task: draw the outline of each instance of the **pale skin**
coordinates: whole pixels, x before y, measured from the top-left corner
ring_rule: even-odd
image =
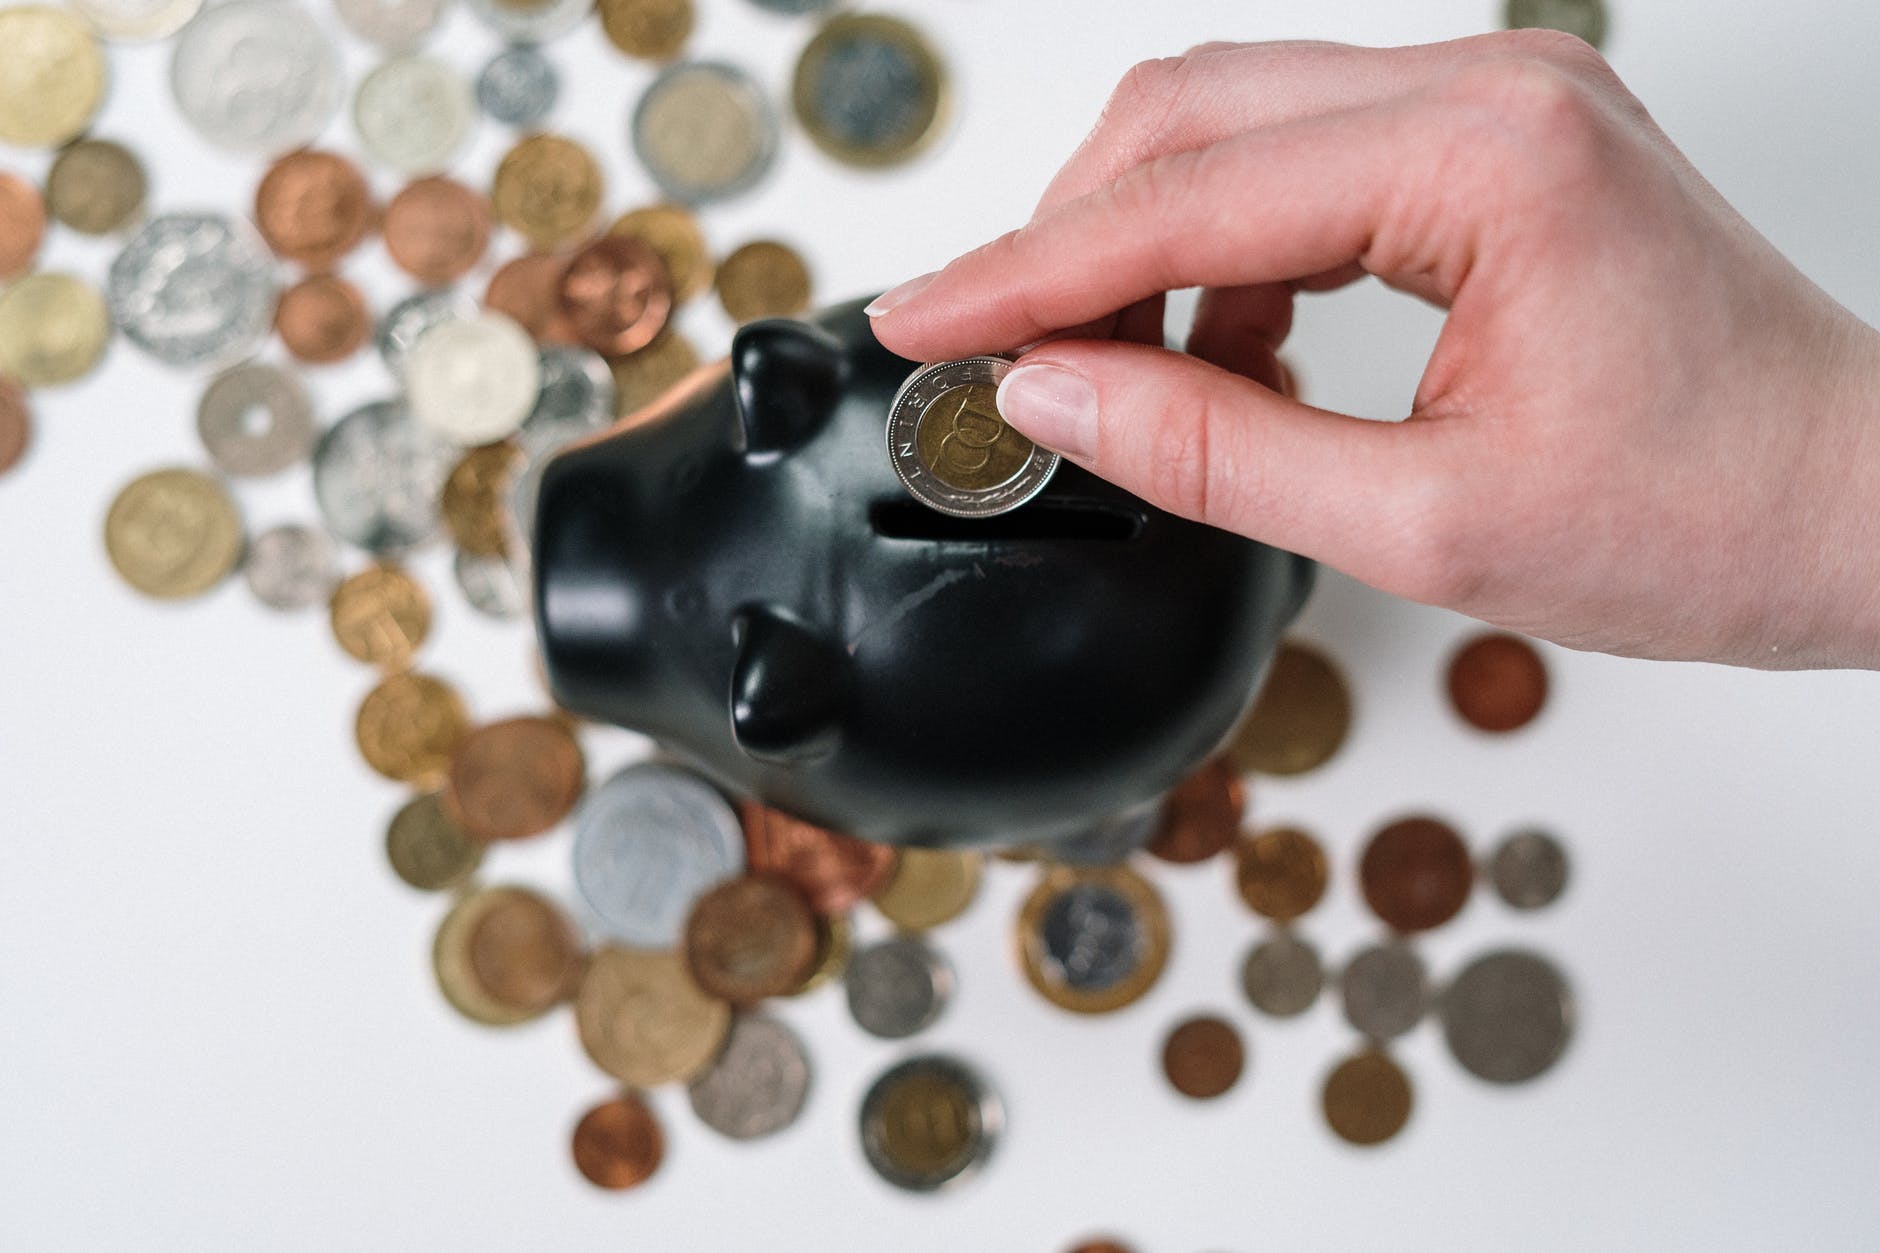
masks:
[[[1367,49],[1320,43],[1213,44],[1132,69],[1025,225],[892,292],[869,308],[882,344],[916,361],[1023,350],[998,399],[1013,427],[1163,508],[1310,556],[1384,590],[1583,650],[1776,668],[1880,666],[1880,336],[1794,268],[1699,175],[1591,47],[1553,31],[1512,31],[1424,47]],[[1370,275],[1448,311],[1405,422],[1369,422],[1296,402],[1277,362],[1300,292],[1327,291]],[[1186,353],[1160,347],[1164,293],[1203,288]]]

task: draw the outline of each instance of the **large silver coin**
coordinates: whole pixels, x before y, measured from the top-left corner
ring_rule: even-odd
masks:
[[[721,62],[685,62],[666,69],[648,87],[635,108],[631,124],[632,145],[643,166],[669,198],[692,205],[734,197],[753,189],[768,174],[777,153],[779,134],[777,117],[760,85],[739,67]]]
[[[735,1018],[722,1051],[711,1067],[690,1083],[687,1095],[698,1119],[727,1137],[745,1141],[771,1135],[794,1123],[802,1110],[811,1079],[809,1058],[801,1040],[788,1026],[772,1018],[742,1013]]]
[[[440,493],[459,451],[417,424],[401,400],[373,402],[352,411],[325,432],[313,455],[315,493],[324,521],[334,535],[376,554],[396,555],[429,541],[440,525]]]
[[[230,151],[247,154],[276,154],[308,144],[321,133],[340,105],[340,63],[331,41],[303,8],[286,0],[231,0],[204,10],[178,37],[171,63],[171,89],[185,118],[208,142]]]
[[[128,339],[166,364],[179,367],[198,367],[222,363],[245,355],[270,331],[278,292],[275,268],[263,245],[249,228],[223,216],[201,213],[180,213],[154,217],[133,237],[111,265],[105,290],[114,322]]]
[[[251,592],[264,606],[281,611],[296,611],[327,602],[339,581],[339,567],[334,547],[324,532],[303,525],[287,524],[264,531],[249,542],[242,573]]]
[[[718,792],[698,776],[671,766],[650,763],[627,767],[587,794],[576,813],[573,855],[575,886],[607,935],[633,947],[655,949],[674,948],[681,940],[687,915],[696,898],[710,887],[743,871],[745,863],[742,830],[734,811]]]
[[[235,476],[264,476],[274,474],[308,457],[316,437],[311,399],[297,376],[274,365],[251,361],[223,372],[207,386],[198,404],[197,431],[212,460],[223,470]]]
[[[167,38],[188,23],[202,8],[203,0],[74,0],[73,7],[88,20],[101,37],[117,42],[144,42]]]
[[[444,0],[335,0],[335,7],[343,23],[362,39],[389,51],[400,51],[419,44],[436,26],[445,7]]]
[[[1051,859],[1063,864],[1081,866],[1112,866],[1121,864],[1151,841],[1159,827],[1161,814],[1160,800],[1121,814],[1103,818],[1051,845],[1042,851]]]
[[[873,1083],[863,1099],[859,1120],[863,1152],[870,1166],[887,1182],[910,1191],[933,1191],[964,1178],[986,1161],[1004,1128],[1004,1109],[998,1096],[975,1070],[953,1057],[931,1054],[912,1057],[890,1068]]]
[[[1528,828],[1505,839],[1491,857],[1488,876],[1500,897],[1513,908],[1525,910],[1539,909],[1555,901],[1565,888],[1569,873],[1567,856],[1562,846],[1548,832]]]
[[[1041,492],[1059,465],[1059,454],[1039,446],[1006,424],[996,408],[996,388],[1012,367],[1004,358],[983,356],[922,366],[903,383],[892,403],[886,429],[889,460],[909,495],[941,513],[968,518],[991,517],[1017,508]]]
[[[383,360],[394,376],[403,380],[406,361],[412,349],[428,330],[445,322],[464,319],[475,315],[476,306],[453,289],[428,289],[405,297],[392,306],[380,321],[375,332],[375,344]]]
[[[888,1039],[902,1039],[924,1030],[937,1019],[953,993],[954,973],[943,957],[921,939],[911,936],[900,936],[876,944],[852,954],[844,976],[848,1006],[857,1024],[873,1035]]]
[[[1315,1003],[1322,989],[1324,972],[1317,950],[1308,942],[1288,933],[1282,932],[1254,946],[1249,952],[1242,966],[1241,979],[1243,991],[1255,1008],[1273,1017],[1291,1017],[1303,1013]]]
[[[540,396],[540,352],[531,337],[513,320],[500,313],[483,312],[469,318],[447,321],[428,330],[414,345],[404,363],[409,407],[417,420],[437,434],[464,447],[499,441],[518,430]]]
[[[1138,969],[1146,952],[1146,940],[1141,923],[1131,902],[1119,892],[1101,884],[1077,883],[1052,898],[1039,924],[1043,950],[1067,986],[1079,992],[1101,992],[1120,984]]]
[[[465,141],[476,116],[470,84],[447,62],[424,56],[405,56],[389,59],[367,74],[359,83],[353,99],[353,120],[363,148],[375,162],[408,176],[430,175],[447,170]]]
[[[552,63],[534,46],[525,44],[508,48],[487,62],[477,77],[474,90],[477,102],[486,115],[503,124],[522,129],[537,128],[550,113],[559,95],[560,81]]]
[[[528,616],[530,607],[529,564],[524,552],[511,557],[478,555],[459,550],[453,558],[453,576],[472,608],[482,615],[500,620],[513,620]]]
[[[1508,29],[1541,28],[1557,30],[1575,35],[1597,48],[1602,47],[1607,34],[1607,17],[1603,0],[1507,0],[1504,24]]]
[[[467,0],[468,7],[480,21],[508,41],[522,43],[544,43],[570,31],[592,12],[595,0]]]
[[[1429,989],[1424,965],[1415,952],[1403,943],[1395,942],[1369,947],[1349,960],[1339,979],[1346,1020],[1359,1031],[1380,1044],[1407,1032],[1420,1022],[1429,1008]]]
[[[1572,1031],[1574,1012],[1571,992],[1562,974],[1539,954],[1521,950],[1498,950],[1480,957],[1464,969],[1444,991],[1438,1003],[1446,1040],[1458,1063],[1478,1077],[1491,1082],[1509,1084],[1531,1080],[1550,1068],[1564,1052]]]

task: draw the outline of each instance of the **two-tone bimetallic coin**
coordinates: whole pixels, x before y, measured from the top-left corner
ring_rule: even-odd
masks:
[[[986,1161],[1003,1129],[1004,1111],[999,1097],[976,1071],[955,1058],[942,1055],[924,1055],[906,1059],[880,1076],[865,1094],[860,1113],[861,1144],[868,1164],[886,1181],[907,1191],[931,1192],[963,1178]]]
[[[1017,944],[1026,976],[1041,994],[1058,1006],[1079,1013],[1108,1013],[1138,1000],[1160,977],[1170,950],[1168,909],[1151,883],[1126,867],[1080,869],[1058,867],[1048,871],[1022,907],[1017,930]]]
[[[424,56],[402,56],[385,61],[361,80],[353,99],[353,120],[364,150],[376,162],[408,176],[430,174],[447,169],[469,133],[475,118],[475,105],[471,87],[452,65]]]
[[[467,6],[478,19],[506,41],[522,43],[542,43],[558,37],[574,29],[592,12],[595,0],[466,0]]]
[[[455,447],[417,423],[401,399],[367,403],[343,417],[323,434],[313,454],[315,495],[325,524],[334,535],[378,555],[395,555],[429,541],[440,527],[440,492],[458,453]]]
[[[1574,1015],[1572,993],[1560,972],[1540,954],[1510,949],[1490,952],[1470,963],[1444,990],[1438,1003],[1446,1040],[1455,1060],[1473,1075],[1490,1082],[1509,1084],[1531,1080],[1550,1068],[1563,1053],[1571,1035]]]
[[[898,936],[852,953],[845,975],[846,996],[852,1016],[867,1033],[886,1039],[902,1039],[924,1030],[936,1020],[952,994],[954,979],[952,968],[940,954],[917,936]]]
[[[178,213],[155,217],[137,232],[109,268],[106,293],[113,319],[127,338],[164,363],[178,368],[211,365],[239,358],[256,346],[271,328],[278,292],[276,273],[266,248],[247,225],[217,214]]]
[[[996,407],[997,388],[1012,366],[1002,357],[982,356],[922,366],[903,383],[892,403],[886,432],[890,463],[911,496],[939,512],[960,517],[989,517],[1013,510],[1042,492],[1060,462],[1058,453],[1040,447],[1006,423]]]
[[[948,101],[948,76],[936,52],[921,33],[903,20],[876,14],[846,14],[830,19],[804,49],[795,71],[792,97],[796,116],[814,143],[828,154],[850,165],[877,167],[904,162],[930,143],[943,125]]]
[[[728,199],[753,189],[769,173],[778,149],[779,129],[776,117],[761,86],[744,69],[722,62],[684,62],[663,71],[645,91],[634,111],[630,128],[633,148],[645,169],[669,198],[689,205]]]
[[[199,401],[197,421],[199,435],[208,453],[221,469],[236,476],[270,476],[308,457],[316,437],[311,399],[296,375],[265,362],[248,362],[223,372],[208,385]]]
[[[512,320],[500,314],[486,312],[467,319],[447,321],[427,331],[413,347],[404,365],[409,407],[418,422],[449,441],[466,447],[502,439],[518,430],[538,398],[540,378],[539,355],[533,340]]]
[[[1422,961],[1413,950],[1399,941],[1367,947],[1345,965],[1339,981],[1347,1022],[1370,1039],[1382,1043],[1410,1031],[1424,1017],[1429,1001],[1429,987]]]
[[[280,153],[311,143],[337,111],[341,96],[341,73],[337,53],[330,39],[304,8],[287,0],[230,0],[206,9],[179,34],[171,64],[171,87],[181,112],[198,133],[214,145],[236,153]]]
[[[245,582],[256,599],[269,608],[282,611],[300,610],[327,603],[340,577],[337,555],[325,531],[299,524],[284,524],[259,533],[250,543],[242,569]]]
[[[342,22],[361,39],[390,51],[399,51],[418,44],[437,25],[445,6],[445,0],[335,0],[335,7]]]
[[[774,1018],[742,1013],[734,1019],[723,1049],[710,1068],[689,1083],[689,1101],[699,1120],[730,1139],[749,1140],[775,1134],[795,1122],[802,1109],[812,1079],[809,1058],[802,1041],[790,1027]]]
[[[604,934],[641,949],[670,949],[679,943],[693,902],[707,889],[742,872],[745,862],[742,830],[734,811],[719,793],[698,776],[672,766],[650,763],[629,766],[589,792],[576,812],[573,856],[576,887]]]
[[[478,105],[487,116],[500,123],[521,129],[538,127],[552,110],[559,94],[560,78],[552,63],[534,45],[520,44],[506,49],[487,62],[476,79],[475,94]]]
[[[406,360],[416,343],[431,329],[446,322],[475,316],[476,305],[452,289],[427,289],[410,295],[395,303],[380,320],[374,335],[376,348],[393,376],[404,378]]]

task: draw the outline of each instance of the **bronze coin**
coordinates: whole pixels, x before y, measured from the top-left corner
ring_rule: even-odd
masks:
[[[365,298],[354,284],[334,274],[313,274],[283,291],[275,313],[275,328],[288,352],[302,363],[331,364],[351,356],[363,346],[372,332],[372,317]]]
[[[446,481],[440,501],[447,528],[460,550],[479,556],[498,557],[507,555],[511,541],[511,521],[508,506],[510,484],[523,456],[520,448],[511,442],[498,442],[469,449],[456,463]]]
[[[0,474],[4,474],[19,462],[31,440],[31,411],[26,391],[10,378],[0,375]]]
[[[1456,830],[1436,819],[1418,816],[1392,822],[1372,837],[1363,854],[1359,870],[1363,895],[1374,913],[1397,932],[1406,934],[1431,929],[1452,919],[1467,902],[1475,871],[1466,845]]]
[[[1227,848],[1238,834],[1245,807],[1245,790],[1236,770],[1225,758],[1217,758],[1205,764],[1170,791],[1164,799],[1160,827],[1145,849],[1159,859],[1178,864],[1190,864],[1207,860]]]
[[[499,1005],[532,1017],[571,997],[583,971],[580,939],[568,917],[549,900],[532,892],[516,890],[504,893],[486,910],[469,931],[467,950],[469,965],[482,991]]]
[[[683,304],[710,285],[713,277],[713,264],[706,240],[695,216],[683,206],[661,203],[628,212],[614,222],[607,233],[637,238],[652,247],[665,263],[673,291],[675,305]]]
[[[1257,913],[1280,923],[1290,922],[1312,909],[1322,897],[1328,882],[1328,862],[1318,842],[1305,832],[1291,828],[1273,828],[1239,842],[1236,851],[1236,887],[1249,907]]]
[[[795,250],[777,241],[763,240],[750,242],[734,250],[719,264],[714,282],[726,314],[739,324],[764,317],[788,317],[805,311],[811,300],[811,280],[806,264]]]
[[[616,416],[625,417],[651,405],[701,366],[697,351],[669,325],[646,346],[629,355],[615,358],[610,363],[616,390]]]
[[[595,240],[576,253],[561,283],[560,302],[581,342],[607,356],[629,354],[648,345],[665,326],[673,306],[671,281],[657,252],[640,240],[611,234]]]
[[[800,893],[781,878],[747,874],[724,882],[699,898],[687,919],[684,943],[690,969],[701,990],[735,1004],[749,1004],[767,997],[787,995],[802,985],[814,968],[818,949],[815,915]]]
[[[572,1136],[572,1151],[577,1170],[595,1186],[617,1190],[629,1189],[647,1180],[658,1168],[663,1156],[663,1132],[655,1114],[641,1097],[628,1093],[592,1107],[579,1121]]]
[[[561,309],[560,296],[562,282],[571,261],[570,255],[559,253],[529,253],[506,262],[491,276],[483,301],[485,309],[505,314],[526,330],[540,344],[573,344],[578,342],[572,324]]]
[[[279,158],[267,171],[256,190],[255,221],[264,239],[278,255],[316,270],[328,269],[363,240],[373,224],[374,206],[366,180],[354,163],[334,153],[303,149]]]
[[[0,281],[17,277],[30,269],[43,239],[46,221],[45,205],[38,187],[10,171],[0,171]]]
[[[443,286],[455,281],[474,267],[486,249],[491,228],[491,215],[487,202],[468,187],[440,175],[415,180],[396,194],[386,208],[382,228],[387,249],[393,261],[404,271],[428,286]]]
[[[393,671],[407,668],[426,639],[431,625],[431,603],[421,584],[399,565],[379,562],[349,577],[336,588],[330,600],[330,626],[335,639],[348,654],[363,662]]]
[[[1222,1095],[1234,1086],[1243,1071],[1245,1059],[1244,1047],[1238,1031],[1223,1018],[1199,1015],[1180,1024],[1169,1034],[1164,1044],[1162,1065],[1170,1084],[1182,1094],[1195,1099],[1208,1099]]]
[[[407,671],[388,676],[363,699],[355,719],[355,737],[362,756],[374,770],[392,780],[426,786],[443,778],[468,719],[461,697],[447,684],[431,676]]]
[[[1408,1077],[1386,1054],[1369,1050],[1344,1060],[1327,1078],[1322,1095],[1323,1113],[1332,1130],[1348,1143],[1361,1146],[1377,1145],[1394,1137],[1408,1121],[1413,1105],[1413,1091]]]
[[[526,838],[546,831],[570,814],[585,788],[585,765],[579,746],[566,724],[544,717],[519,717],[478,727],[462,737],[452,757],[444,793],[445,811],[475,838],[485,841]]]
[[[86,138],[75,142],[62,149],[47,175],[46,199],[50,215],[62,224],[85,235],[106,235],[127,227],[141,215],[147,194],[147,180],[142,164],[134,153],[114,141]]]
[[[1322,652],[1290,641],[1281,645],[1250,712],[1230,735],[1226,751],[1239,770],[1279,775],[1297,775],[1318,767],[1334,755],[1348,734],[1353,714],[1349,690],[1337,666]]]
[[[1131,1247],[1107,1238],[1103,1238],[1081,1242],[1066,1253],[1135,1253]]]
[[[864,841],[816,826],[751,800],[741,801],[738,806],[751,871],[775,875],[791,882],[819,915],[841,914],[880,888],[896,867],[896,850],[891,846]]]
[[[1531,721],[1544,706],[1548,690],[1548,675],[1541,655],[1528,640],[1509,634],[1491,631],[1474,637],[1455,652],[1447,672],[1447,690],[1453,706],[1463,719],[1480,730],[1499,733],[1515,730]]]
[[[492,186],[491,205],[497,218],[525,237],[533,247],[545,249],[570,242],[586,234],[593,225],[603,194],[601,170],[590,153],[580,144],[558,135],[534,134],[521,139],[500,161]]]

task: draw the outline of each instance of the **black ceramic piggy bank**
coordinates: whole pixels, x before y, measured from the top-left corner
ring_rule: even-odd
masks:
[[[906,845],[1048,844],[1156,798],[1215,749],[1246,707],[1280,632],[1304,600],[1314,569],[1307,560],[1166,513],[1067,462],[1034,500],[997,518],[952,519],[909,498],[891,469],[885,440],[889,403],[916,365],[880,347],[857,301],[803,321],[767,320],[740,330],[728,363],[696,375],[607,434],[563,452],[545,469],[534,527],[537,626],[553,693],[567,710],[648,733],[732,789],[814,822],[867,838]]]

